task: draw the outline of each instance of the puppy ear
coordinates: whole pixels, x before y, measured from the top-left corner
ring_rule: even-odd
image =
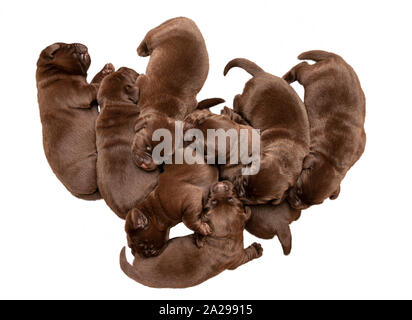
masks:
[[[137,104],[139,99],[139,89],[137,86],[133,85],[126,85],[124,89],[129,98],[132,102]]]
[[[148,219],[147,218],[139,209],[135,208],[134,208],[129,211],[127,220],[129,220],[133,229],[137,230],[138,229],[143,229],[147,227],[149,223]]]
[[[338,187],[332,194],[329,198],[329,199],[333,200],[337,199],[340,193],[340,184]]]
[[[60,44],[56,43],[47,47],[44,51],[45,56],[51,59],[54,57],[55,52],[59,49],[60,49]]]
[[[317,157],[313,154],[311,153],[304,158],[303,163],[303,169],[308,169],[313,168],[317,160]]]
[[[251,217],[252,212],[251,211],[250,207],[247,206],[244,208],[245,210],[246,221],[250,219]]]

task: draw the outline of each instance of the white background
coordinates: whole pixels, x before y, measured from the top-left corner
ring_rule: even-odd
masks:
[[[393,1],[384,3],[379,1],[206,1],[112,1],[72,1],[67,2],[47,1],[3,2],[0,9],[1,57],[0,87],[1,115],[0,135],[1,139],[0,280],[0,298],[79,298],[194,299],[378,298],[412,298],[412,264],[411,155],[412,106],[410,101],[411,79],[411,23],[409,1]],[[150,289],[132,281],[121,272],[118,262],[119,251],[126,243],[123,222],[101,201],[88,203],[71,196],[53,174],[43,153],[40,121],[36,95],[35,68],[39,53],[46,46],[57,41],[85,43],[92,57],[89,79],[107,62],[112,62],[116,67],[127,66],[144,73],[148,59],[137,57],[136,49],[146,32],[165,20],[177,16],[187,16],[196,21],[206,40],[210,57],[210,71],[206,84],[197,98],[224,97],[230,107],[234,95],[240,93],[250,76],[240,69],[232,70],[226,78],[222,73],[225,65],[231,58],[244,57],[253,60],[270,73],[281,76],[299,61],[295,57],[305,50],[322,49],[339,53],[356,70],[367,98],[367,114],[366,121],[367,143],[364,155],[349,172],[342,184],[340,198],[306,210],[300,220],[292,224],[293,246],[291,256],[285,257],[277,240],[258,240],[264,247],[263,257],[233,271],[227,271],[197,287],[183,290]],[[172,236],[190,233],[181,225],[172,230]],[[245,232],[245,246],[257,240]],[[294,85],[301,96],[303,91],[299,85]]]

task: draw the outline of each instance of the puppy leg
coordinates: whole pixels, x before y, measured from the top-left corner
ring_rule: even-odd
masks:
[[[302,62],[300,63],[294,67],[283,76],[283,79],[290,84],[296,81],[296,80],[300,83],[302,84],[302,73],[306,71],[304,70],[310,70],[311,68],[311,66],[306,62]]]
[[[104,77],[114,72],[115,70],[114,66],[110,63],[109,63],[105,65],[102,70],[95,75],[91,82],[91,83],[100,84]]]
[[[249,125],[249,124],[241,115],[237,113],[232,109],[231,109],[226,106],[225,106],[221,112],[221,114],[226,116],[230,118],[233,121],[239,124],[245,125]]]
[[[238,94],[234,97],[233,104],[233,109],[235,113],[241,114],[242,110],[242,96],[239,94]]]
[[[238,261],[228,268],[229,270],[233,270],[242,265],[262,256],[263,252],[263,249],[259,243],[254,243],[242,251],[242,253]]]
[[[208,119],[212,117],[214,115],[208,110],[198,110],[191,113],[185,117],[183,126],[183,130],[185,131],[198,127]]]
[[[205,236],[211,234],[211,229],[209,225],[205,222],[201,220],[201,216],[203,208],[202,193],[200,192],[193,194],[189,191],[189,196],[186,197],[185,202],[182,219],[183,223],[190,229],[200,234]]]
[[[97,94],[99,88],[99,84],[95,83],[91,84],[85,84],[79,85],[72,90],[67,95],[67,97],[72,97],[67,103],[69,108],[82,109],[88,109],[97,105],[92,102],[96,102]]]
[[[146,171],[154,171],[157,167],[152,158],[151,153],[151,140],[148,133],[146,127],[137,132],[133,140],[131,150],[132,154],[132,158],[135,164],[139,167]]]

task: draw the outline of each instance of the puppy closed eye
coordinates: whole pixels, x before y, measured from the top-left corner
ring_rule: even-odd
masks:
[[[219,202],[215,199],[211,200],[211,202],[212,205],[217,205],[218,203]]]

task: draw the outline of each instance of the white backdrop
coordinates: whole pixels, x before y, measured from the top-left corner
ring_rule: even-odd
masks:
[[[339,2],[323,1],[161,1],[74,1],[61,3],[53,1],[3,2],[0,9],[1,51],[1,148],[0,271],[0,298],[110,298],[143,299],[264,299],[310,298],[412,298],[412,233],[411,186],[411,130],[412,107],[410,98],[411,82],[411,35],[410,2],[350,1]],[[126,240],[122,221],[102,202],[86,202],[71,196],[53,174],[43,153],[40,121],[36,95],[35,76],[36,62],[41,49],[54,42],[80,42],[87,45],[92,58],[89,79],[107,62],[112,62],[116,67],[127,66],[144,73],[148,58],[137,57],[136,49],[146,32],[165,20],[177,16],[186,16],[194,19],[205,37],[210,57],[210,70],[208,79],[198,98],[223,97],[231,107],[234,94],[240,93],[250,76],[240,69],[232,70],[227,77],[223,77],[223,67],[231,58],[244,57],[253,60],[267,71],[280,76],[297,63],[297,55],[306,50],[321,49],[339,53],[356,70],[367,98],[367,113],[366,122],[367,142],[365,154],[343,180],[340,198],[309,209],[292,225],[293,247],[291,256],[285,257],[277,240],[259,240],[245,233],[245,246],[257,240],[265,247],[263,257],[233,271],[227,271],[195,288],[176,290],[147,288],[127,278],[119,268],[118,255]],[[182,224],[172,230],[172,236],[190,233]],[[294,85],[301,96],[304,90],[298,85]]]

